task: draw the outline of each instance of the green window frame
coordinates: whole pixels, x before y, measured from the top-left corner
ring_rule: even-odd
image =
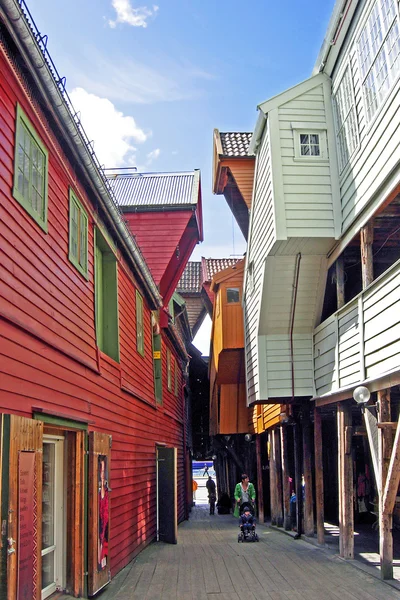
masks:
[[[82,205],[70,187],[69,198],[70,203],[69,206],[69,260],[86,279],[89,279],[88,272],[88,216]]]
[[[119,331],[118,308],[118,271],[117,260],[108,242],[100,230],[96,226],[95,233],[95,311],[96,339],[99,349],[118,363],[120,359],[119,354]]]
[[[167,348],[167,387],[169,391],[172,391],[172,382],[171,363],[171,352],[169,348]]]
[[[143,298],[140,293],[136,289],[136,337],[137,349],[138,353],[144,356],[144,332],[143,309]]]
[[[175,358],[174,363],[174,393],[177,398],[178,395],[178,363]]]
[[[153,357],[154,379],[155,396],[157,404],[162,405],[163,401],[162,386],[162,350],[161,335],[159,334],[153,333]]]
[[[13,196],[36,222],[46,234],[48,230],[47,218],[48,206],[48,152],[33,126],[19,104],[17,104],[16,113],[16,122],[14,168]]]

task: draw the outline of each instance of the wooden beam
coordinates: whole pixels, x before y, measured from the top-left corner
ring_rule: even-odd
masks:
[[[345,281],[344,262],[344,258],[343,254],[338,257],[335,264],[336,270],[336,283],[337,305],[337,310],[344,306],[345,302]]]
[[[372,250],[374,230],[373,229],[373,220],[371,219],[360,231],[361,255],[362,286],[363,290],[373,282],[373,248]]]
[[[376,486],[379,495],[382,488],[381,483],[381,471],[379,467],[378,452],[379,441],[378,438],[379,436],[377,424],[377,417],[372,413],[373,407],[366,406],[363,410],[364,421],[367,433],[373,468]]]
[[[296,520],[297,536],[301,535],[303,528],[303,506],[302,483],[302,447],[301,428],[299,423],[293,424],[294,440],[295,472],[296,509]]]
[[[322,425],[321,412],[316,406],[314,409],[314,436],[315,458],[315,478],[316,512],[317,538],[318,544],[325,544],[324,521],[324,495],[323,472],[323,458],[322,435]]]
[[[386,427],[379,430],[379,465],[381,473],[381,490],[379,506],[379,534],[381,578],[385,580],[393,578],[393,557],[392,514],[384,512],[382,500],[383,498],[382,490],[384,490],[386,485],[393,443],[393,433],[391,428]],[[390,397],[390,389],[378,391],[378,414],[380,422],[389,422],[391,414]]]
[[[261,454],[261,437],[258,433],[256,436],[256,449],[257,471],[257,496],[258,516],[260,523],[264,523],[265,518],[264,513],[263,483],[263,476]]]
[[[284,520],[283,524],[286,531],[291,530],[290,503],[290,491],[289,478],[290,474],[289,470],[288,449],[288,430],[287,425],[282,425],[280,429],[281,450],[282,470],[282,479],[283,501],[283,514]]]
[[[346,441],[348,434],[346,435],[347,428],[352,426],[351,400],[346,402],[338,403],[337,409],[338,449],[339,501],[339,518],[340,538],[339,542],[340,556],[347,559],[354,559],[354,522],[353,499],[353,469],[352,454],[346,452]]]
[[[310,431],[310,418],[309,409],[305,408],[303,411],[303,468],[305,489],[304,512],[304,531],[306,536],[310,537],[314,537],[314,525],[313,502],[312,479],[312,449]]]
[[[275,459],[275,465],[276,473],[275,477],[276,483],[276,513],[277,525],[282,528],[283,524],[283,501],[282,478],[282,463],[281,456],[280,433],[279,428],[275,428],[273,432],[274,437]]]
[[[399,419],[394,442],[385,485],[382,497],[382,509],[384,513],[392,514],[394,507],[396,497],[400,479],[400,416]]]
[[[271,525],[276,525],[277,521],[276,496],[276,474],[275,463],[274,440],[273,431],[269,429],[268,433],[269,445],[269,462],[270,484],[270,503],[271,521]]]

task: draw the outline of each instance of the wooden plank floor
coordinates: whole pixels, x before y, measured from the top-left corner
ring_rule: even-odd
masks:
[[[208,515],[207,507],[193,507],[190,520],[179,525],[178,545],[155,543],[146,548],[137,558],[114,578],[111,583],[97,598],[104,600],[248,600],[400,600],[400,591],[348,563],[341,560],[331,551],[321,549],[301,540],[296,540],[282,533],[263,526],[257,526],[260,543],[237,543],[238,526],[231,515]]]

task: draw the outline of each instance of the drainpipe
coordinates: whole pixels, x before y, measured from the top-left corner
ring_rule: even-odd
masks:
[[[295,271],[293,289],[292,298],[292,302],[290,320],[290,347],[291,369],[292,391],[292,404],[295,396],[294,367],[294,353],[293,336],[295,313],[298,287],[299,273],[300,269],[301,253],[298,253],[296,257]]]

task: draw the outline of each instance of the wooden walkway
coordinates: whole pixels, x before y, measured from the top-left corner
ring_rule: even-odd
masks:
[[[207,506],[193,508],[190,520],[179,525],[178,545],[155,543],[146,548],[135,560],[116,576],[107,588],[96,597],[103,600],[295,600],[400,600],[400,591],[365,572],[341,560],[333,552],[319,548],[301,540],[296,540],[280,532],[258,525],[259,543],[237,543],[238,528],[235,519],[230,515],[208,515]]]

